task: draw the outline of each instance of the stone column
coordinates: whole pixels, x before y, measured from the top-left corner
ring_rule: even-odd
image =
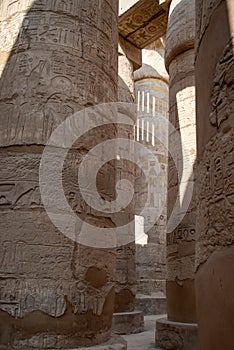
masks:
[[[202,350],[233,349],[233,337],[234,322],[233,318],[234,308],[234,283],[233,279],[234,267],[234,238],[233,234],[234,216],[234,154],[233,150],[234,144],[234,113],[233,109],[234,97],[233,91],[234,77],[234,58],[233,53],[234,39],[234,4],[232,0],[221,1],[215,0],[208,5],[200,0],[196,0],[196,59],[195,63],[196,83],[197,115],[197,141],[198,149],[197,160],[198,164],[197,173],[197,199],[198,213],[197,218],[196,273],[195,278],[199,336]]]
[[[144,217],[144,231],[146,235],[147,242],[140,238],[136,247],[137,280],[138,284],[137,289],[137,307],[146,313],[155,314],[162,313],[166,313],[165,289],[166,269],[166,205],[167,183],[167,149],[168,127],[167,123],[168,117],[168,75],[165,68],[164,59],[165,46],[163,37],[156,41],[142,50],[142,59],[143,63],[141,68],[134,72],[134,77],[138,108],[138,127],[147,126],[148,122],[150,135],[145,134],[144,141],[139,132],[136,136],[137,142],[143,143],[147,149],[154,153],[158,163],[152,161],[151,156],[148,154],[145,165],[148,176],[145,180],[141,173],[137,173],[136,190],[136,210],[139,214],[145,203],[145,197],[151,185],[151,200],[145,204],[161,213],[151,229],[148,217]],[[152,126],[156,127],[154,131],[157,137],[159,132],[162,138],[160,142],[158,137],[152,138]],[[154,171],[159,163],[161,172],[154,177]]]
[[[129,243],[123,245],[119,244],[117,248],[116,267],[115,311],[113,318],[113,329],[115,333],[120,334],[138,333],[144,330],[144,317],[143,313],[135,310],[136,284],[135,241],[135,234],[134,225],[131,227],[133,228],[132,232],[126,232]],[[118,69],[118,98],[119,102],[125,102],[133,105],[135,99],[133,75],[134,67],[134,63],[128,56],[129,49],[127,49],[123,40],[120,40],[119,46]],[[134,187],[135,178],[135,165],[123,159],[119,159],[116,166],[117,172],[117,181],[121,179],[128,179]],[[124,213],[119,213],[116,217],[116,223],[117,227],[134,220],[134,212],[135,208],[134,197],[129,206],[124,209]],[[118,130],[118,138],[126,138],[133,142],[134,140],[134,126],[119,125]],[[131,116],[136,123],[136,115]],[[135,51],[139,51],[135,47]]]
[[[196,209],[193,192],[193,186],[194,182],[193,171],[196,159],[195,98],[194,55],[195,15],[195,2],[188,0],[173,0],[170,8],[165,57],[166,67],[169,73],[169,119],[174,129],[170,128],[169,140],[168,189],[168,213],[167,236],[167,280],[166,287],[168,319],[158,320],[156,327],[156,345],[164,349],[175,349],[194,350],[199,348],[197,334],[194,278],[195,258],[195,237]]]
[[[20,0],[12,2],[7,0],[0,3],[1,28],[0,47],[1,78],[0,85],[0,113],[1,119],[0,142],[1,151],[0,192],[0,220],[1,224],[0,261],[0,343],[3,348],[26,349],[52,349],[78,348],[84,346],[94,346],[106,342],[110,338],[114,297],[115,249],[100,249],[79,244],[66,237],[52,224],[45,211],[40,196],[38,177],[41,155],[52,131],[63,121],[73,113],[101,102],[117,101],[117,44],[118,40],[117,23],[117,2],[113,0],[84,1],[80,0],[72,1],[53,0],[44,1]],[[113,228],[113,222],[107,215],[98,213],[87,205],[82,199],[77,183],[77,172],[79,163],[88,150],[97,143],[116,136],[115,128],[111,127],[100,129],[77,142],[65,161],[63,181],[65,195],[75,213],[84,220],[98,227]],[[98,178],[100,192],[105,199],[110,200],[114,198],[114,168],[107,165]],[[57,193],[51,193],[52,200]]]

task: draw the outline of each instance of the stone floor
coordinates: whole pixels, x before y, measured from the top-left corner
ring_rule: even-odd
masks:
[[[130,350],[160,350],[155,348],[155,328],[156,320],[163,317],[167,317],[165,315],[161,315],[157,316],[155,315],[151,315],[149,316],[145,316],[145,331],[141,333],[137,334],[129,335],[122,336],[127,341],[128,345],[127,349]]]

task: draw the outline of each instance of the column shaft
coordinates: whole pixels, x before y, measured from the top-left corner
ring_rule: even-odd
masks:
[[[113,331],[119,334],[124,334],[137,333],[143,330],[144,326],[143,312],[135,312],[136,283],[135,240],[135,228],[132,224],[132,232],[126,232],[125,243],[128,236],[129,238],[127,244],[118,244],[116,260],[116,280],[115,303],[115,311],[113,319]],[[118,87],[118,100],[127,104],[131,104],[131,109],[133,112],[134,95],[133,69],[134,71],[133,63],[128,57],[129,50],[128,52],[126,49],[122,39],[119,44],[118,72],[119,76]],[[125,179],[131,182],[134,188],[135,182],[135,165],[127,160],[119,159],[116,166],[117,172],[117,180]],[[134,202],[134,195],[131,202],[123,211],[116,215],[116,226],[122,226],[125,222],[134,221],[134,211],[135,207]],[[124,138],[129,139],[129,142],[134,142],[134,124],[130,126],[122,124],[118,126],[118,138]],[[130,116],[135,122],[136,114]],[[122,242],[118,240],[122,238],[117,236],[117,241]]]
[[[233,109],[234,97],[233,93],[234,73],[233,39],[234,35],[234,6],[233,1],[214,1],[207,7],[202,1],[196,0],[196,27],[197,33],[195,71],[196,75],[197,125],[198,161],[197,178],[197,204],[198,208],[197,225],[196,262],[196,291],[199,335],[202,350],[231,349],[233,345],[234,284],[232,276],[234,272],[234,239],[233,235],[234,213],[233,207],[234,203],[234,160],[233,156],[234,134],[234,120]]]
[[[82,346],[92,346],[104,342],[110,338],[114,295],[115,249],[98,249],[88,246],[83,246],[64,236],[50,221],[45,211],[41,200],[38,175],[41,156],[45,145],[54,129],[69,116],[78,111],[101,102],[117,101],[117,4],[115,0],[84,1],[80,0],[52,0],[44,1],[20,0],[12,2],[5,0],[0,3],[1,28],[0,49],[1,78],[0,85],[0,116],[1,120],[0,141],[1,158],[0,183],[1,258],[0,263],[0,344],[18,349],[76,348]],[[82,158],[90,148],[103,139],[103,134],[108,138],[115,136],[115,128],[109,127],[91,133],[76,144],[65,160],[63,182],[65,195],[75,213],[83,219],[99,227],[113,227],[113,221],[106,215],[101,215],[88,207],[81,198],[77,182],[77,171]],[[114,196],[114,169],[110,166],[102,170],[102,175],[99,179],[99,187],[103,197],[110,199]]]
[[[157,211],[157,220],[152,224],[146,214],[144,218],[137,218],[137,220],[144,220],[144,225],[139,232],[139,241],[137,241],[137,252],[136,256],[137,266],[138,293],[137,306],[145,312],[151,314],[166,313],[165,292],[166,266],[166,244],[167,172],[167,163],[168,153],[167,149],[168,139],[168,99],[169,95],[168,86],[168,75],[166,71],[164,62],[165,44],[164,39],[161,38],[142,50],[142,67],[134,73],[135,86],[137,99],[138,113],[138,126],[139,130],[136,134],[136,141],[144,144],[146,148],[154,154],[155,161],[153,161],[151,153],[141,155],[146,158],[144,165],[147,175],[146,177],[142,176],[140,169],[137,169],[136,183],[136,211],[139,215],[141,210],[145,205],[151,210]],[[147,203],[145,202],[148,191],[150,197]],[[138,225],[137,229],[140,229],[140,223],[136,221]],[[146,128],[142,135],[141,128]],[[158,172],[158,165],[160,169]]]
[[[165,60],[169,75],[169,118],[171,125],[169,136],[168,189],[168,197],[167,254],[167,279],[166,288],[168,320],[161,320],[157,323],[156,344],[163,348],[168,349],[168,343],[171,349],[198,349],[194,279],[195,259],[195,238],[196,210],[194,194],[192,194],[194,182],[193,174],[196,158],[196,136],[195,103],[194,52],[195,22],[195,1],[173,0],[170,7],[166,47]]]

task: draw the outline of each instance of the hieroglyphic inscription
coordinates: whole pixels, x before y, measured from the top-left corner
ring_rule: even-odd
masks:
[[[167,234],[167,245],[179,244],[182,242],[188,242],[195,241],[195,228],[187,227],[189,228],[178,228],[174,231],[170,233]]]
[[[234,174],[234,152],[233,131],[229,130],[230,131],[222,136],[218,134],[207,144],[203,159],[199,166],[198,173],[198,211],[199,219],[197,223],[198,230],[197,255],[197,264],[204,262],[217,247],[233,245],[234,241],[233,233],[234,217],[233,205],[234,203]]]
[[[44,211],[40,196],[38,172],[42,150],[53,130],[70,115],[86,107],[102,102],[116,101],[117,95],[117,8],[115,0],[47,0],[24,0],[12,1],[0,1],[1,36],[0,41],[1,72],[0,89],[0,110],[1,122],[0,141],[2,166],[0,172],[0,215],[1,219],[0,256],[0,313],[18,317],[19,324],[26,315],[30,318],[33,311],[41,311],[43,315],[56,323],[57,332],[45,335],[39,325],[35,325],[36,334],[31,333],[28,340],[22,336],[25,330],[22,322],[22,328],[6,342],[12,343],[14,348],[43,348],[74,347],[74,337],[77,347],[95,344],[107,340],[110,332],[113,299],[115,251],[94,250],[90,247],[80,247],[60,233],[52,224]],[[79,316],[84,317],[88,312],[90,323],[96,323],[92,330],[86,325],[86,331],[67,336],[60,333],[56,317],[64,317],[69,305],[69,311],[79,324]],[[64,185],[73,208],[79,210],[74,204],[74,200],[80,204],[72,176],[67,171]],[[102,285],[95,285],[92,269],[94,265],[105,277]],[[77,150],[77,159],[70,163],[74,167],[71,174],[76,173],[80,157]],[[108,196],[113,190],[103,186]],[[95,317],[101,318],[100,322],[94,321]],[[94,221],[102,220],[93,215]],[[12,326],[7,324],[7,330]],[[110,178],[108,171],[106,178]],[[54,199],[57,194],[53,193]]]
[[[213,87],[211,96],[211,100],[212,110],[209,117],[210,119],[210,123],[218,128],[220,127],[222,123],[230,117],[233,112],[232,103],[233,97],[233,91],[232,87],[234,78],[232,73],[234,68],[233,45],[233,41],[230,42],[225,48],[217,66],[213,83]]]

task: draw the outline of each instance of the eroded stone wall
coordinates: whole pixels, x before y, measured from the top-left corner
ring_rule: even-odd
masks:
[[[231,349],[233,345],[233,313],[234,309],[233,296],[234,287],[232,278],[234,254],[233,241],[233,224],[234,220],[233,203],[233,195],[234,191],[233,182],[234,167],[233,150],[233,129],[234,125],[233,108],[234,59],[233,55],[234,15],[233,1],[214,0],[207,3],[197,0],[196,5],[197,14],[196,19],[196,83],[197,105],[197,133],[198,155],[197,184],[197,206],[198,210],[196,256],[196,287],[198,311],[198,326],[202,350],[215,350],[220,348]]]

